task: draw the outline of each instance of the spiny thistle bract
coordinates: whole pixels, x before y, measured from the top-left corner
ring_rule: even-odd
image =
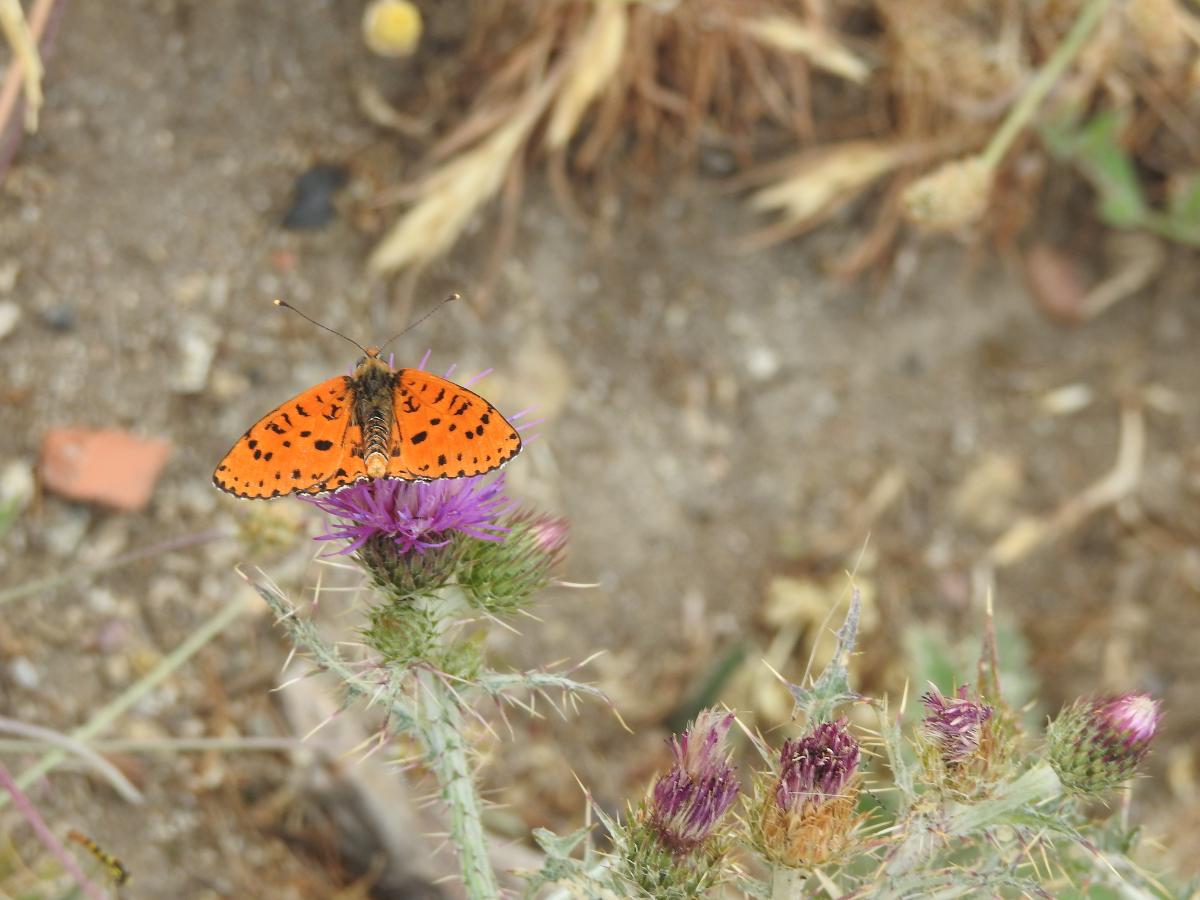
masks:
[[[1131,778],[1148,753],[1161,719],[1160,703],[1144,693],[1129,693],[1114,697],[1077,701],[1061,713],[1050,725],[1047,734],[1050,762],[1065,787],[1072,792],[1085,795],[1098,794],[1124,783]]]

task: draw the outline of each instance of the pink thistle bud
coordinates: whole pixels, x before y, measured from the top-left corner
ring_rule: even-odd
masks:
[[[1066,789],[1077,793],[1094,794],[1122,784],[1132,776],[1149,751],[1161,719],[1160,703],[1144,693],[1130,693],[1115,697],[1077,701],[1052,722],[1047,735],[1051,763]]]
[[[675,763],[668,772],[657,780],[652,791],[649,818],[650,827],[661,844],[677,854],[690,853],[706,843],[719,821],[733,803],[740,788],[724,742],[735,716],[706,709],[699,713],[689,729],[670,742]]]

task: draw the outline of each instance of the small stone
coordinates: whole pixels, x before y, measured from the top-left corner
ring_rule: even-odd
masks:
[[[33,497],[35,489],[35,479],[33,466],[25,460],[14,460],[0,468],[0,520],[5,520],[10,516],[14,517],[24,511]]]
[[[91,511],[83,507],[65,504],[55,504],[52,508],[48,507],[46,517],[43,521],[40,531],[43,545],[49,555],[61,559],[68,559],[76,555],[90,527],[92,519]]]
[[[333,220],[336,212],[333,202],[334,194],[346,184],[349,178],[348,170],[342,166],[318,164],[301,175],[295,182],[293,204],[283,220],[283,228],[291,230],[313,230],[323,228]]]
[[[13,682],[24,689],[33,690],[37,688],[42,680],[40,674],[31,662],[25,657],[16,657],[9,663],[8,670]]]
[[[202,392],[207,384],[211,367],[216,353],[216,330],[208,321],[199,319],[194,319],[181,328],[177,338],[178,348],[178,365],[171,375],[170,386],[174,392],[182,394],[196,394]]]
[[[40,316],[43,322],[54,331],[63,332],[71,332],[76,326],[76,312],[71,306],[63,304],[57,304],[41,311]]]
[[[1046,243],[1036,243],[1023,255],[1024,273],[1027,288],[1036,306],[1046,315],[1057,322],[1070,325],[1079,324],[1085,317],[1084,307],[1088,291],[1088,287],[1078,258],[1064,250]]]
[[[11,333],[15,328],[21,316],[21,309],[14,301],[2,301],[0,304],[0,339],[2,339]]]
[[[769,347],[759,346],[750,349],[746,356],[746,366],[751,377],[759,381],[767,380],[776,374],[781,366],[778,357]]]

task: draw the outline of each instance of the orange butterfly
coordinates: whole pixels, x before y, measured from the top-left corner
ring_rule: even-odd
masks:
[[[219,488],[240,498],[264,499],[291,494],[322,494],[357,482],[381,478],[418,481],[476,476],[499,468],[518,454],[523,444],[516,430],[486,399],[450,381],[418,369],[394,369],[380,357],[380,347],[361,348],[364,353],[351,376],[336,376],[307,390],[264,416],[239,439],[214,471],[213,482]],[[274,301],[278,305],[295,309],[282,301]]]

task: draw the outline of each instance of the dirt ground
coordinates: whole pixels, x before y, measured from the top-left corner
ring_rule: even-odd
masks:
[[[899,691],[908,665],[905,636],[918,623],[973,641],[982,620],[979,573],[991,543],[1022,514],[1048,514],[1104,475],[1116,459],[1121,404],[1138,411],[1145,428],[1146,458],[1135,493],[993,575],[999,615],[1026,638],[1043,715],[1083,692],[1145,688],[1165,700],[1165,731],[1132,808],[1177,871],[1196,870],[1200,821],[1195,752],[1200,622],[1200,421],[1193,395],[1200,376],[1200,270],[1195,255],[1176,251],[1162,281],[1082,328],[1063,330],[1034,311],[1019,277],[1004,263],[934,241],[907,245],[908,272],[880,287],[831,282],[821,266],[856,228],[853,220],[753,257],[731,248],[754,222],[735,197],[697,179],[655,205],[627,204],[608,229],[574,226],[533,180],[513,250],[486,310],[456,304],[401,341],[397,358],[414,363],[430,345],[434,370],[454,362],[462,373],[496,366],[485,389],[501,410],[537,406],[547,416],[539,439],[508,471],[514,495],[570,519],[573,544],[565,578],[598,588],[549,591],[521,637],[497,633],[491,645],[499,665],[529,666],[609,651],[587,671],[608,690],[637,734],[627,735],[598,703],[569,723],[515,721],[516,737],[491,746],[485,780],[501,804],[492,827],[517,839],[535,825],[574,826],[583,810],[573,771],[612,809],[640,791],[660,757],[664,725],[733,646],[756,666],[779,628],[764,607],[779,578],[834,579],[860,557],[874,594],[859,672],[867,689]],[[16,327],[0,339],[0,468],[31,469],[44,431],[55,425],[113,426],[171,440],[175,451],[148,512],[129,516],[42,496],[0,540],[1,589],[184,535],[234,529],[247,510],[208,484],[215,461],[262,411],[352,362],[354,348],[268,305],[277,294],[365,343],[395,332],[409,316],[362,273],[372,239],[349,214],[314,233],[281,230],[294,179],[316,161],[350,165],[349,203],[381,177],[407,178],[420,149],[372,129],[355,109],[350,84],[362,75],[355,9],[309,0],[281,4],[166,1],[70,5],[51,62],[42,130],[26,142],[0,188],[0,267],[18,267],[5,296],[22,309]],[[313,582],[309,542],[297,536],[288,550],[255,555],[235,540],[218,540],[36,593],[0,606],[0,715],[65,731],[82,723],[228,601],[245,602],[248,613],[109,730],[110,738],[302,735],[286,693],[322,691],[318,680],[272,695],[289,649],[231,567],[249,561],[298,592]],[[55,829],[80,828],[119,854],[135,875],[125,897],[327,896],[365,876],[329,789],[349,767],[317,766],[309,753],[118,753],[147,802],[133,807],[78,769],[59,769],[31,793]],[[471,296],[491,243],[486,225],[420,281],[417,309],[456,289]],[[1046,394],[1068,385],[1086,385],[1092,402],[1071,415],[1047,412]],[[38,855],[24,832],[0,838],[0,858],[33,864]],[[389,90],[420,90],[411,62],[384,69]],[[784,666],[798,677],[817,626],[810,623]],[[874,512],[870,496],[883,479],[897,488]],[[330,627],[349,635],[353,622],[329,612]],[[19,772],[33,757],[8,754],[4,764]]]

